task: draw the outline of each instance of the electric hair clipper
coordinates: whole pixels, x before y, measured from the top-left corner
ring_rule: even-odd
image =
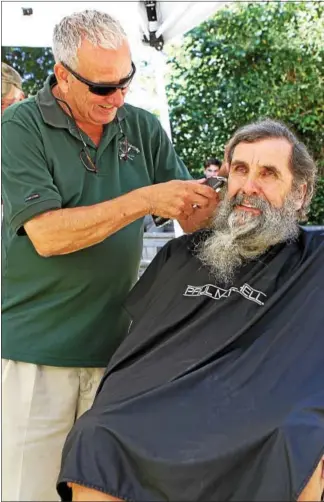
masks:
[[[217,193],[222,189],[227,182],[227,178],[221,176],[217,176],[215,177],[211,177],[206,179],[206,180],[203,184],[209,186],[214,189]],[[152,215],[154,222],[157,227],[160,227],[172,220],[169,219],[154,215]]]

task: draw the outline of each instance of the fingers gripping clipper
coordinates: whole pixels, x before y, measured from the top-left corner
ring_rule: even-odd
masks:
[[[227,178],[221,176],[217,176],[215,177],[211,177],[207,179],[206,180],[203,184],[209,186],[214,189],[217,194],[227,183]],[[161,227],[162,226],[170,221],[170,219],[165,218],[158,216],[154,215],[152,216],[154,221],[154,222],[157,227]],[[196,207],[198,206],[193,206]]]

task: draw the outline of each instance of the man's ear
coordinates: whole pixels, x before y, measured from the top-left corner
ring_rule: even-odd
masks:
[[[302,183],[304,184],[299,185],[296,191],[295,203],[296,209],[297,211],[301,209],[303,207],[307,189],[307,183]]]
[[[228,156],[229,144],[228,142],[225,146],[224,152],[224,156],[222,164],[218,173],[218,176],[228,177],[229,176],[229,172],[230,166]]]
[[[229,165],[228,163],[224,161],[221,166],[217,174],[219,176],[228,177],[229,173]]]
[[[54,66],[54,73],[57,80],[59,86],[62,92],[65,93],[67,92],[69,87],[68,80],[69,72],[65,69],[63,65],[57,62]]]

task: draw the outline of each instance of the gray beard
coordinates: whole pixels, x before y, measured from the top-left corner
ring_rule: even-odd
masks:
[[[195,253],[204,266],[208,267],[212,276],[216,279],[227,285],[233,281],[236,271],[244,264],[262,255],[271,247],[278,243],[296,239],[299,233],[298,220],[292,192],[281,208],[275,208],[266,201],[254,196],[249,197],[241,195],[236,196],[230,200],[226,196],[220,204],[212,228],[212,234],[204,241],[199,243]],[[256,215],[249,212],[234,210],[235,206],[242,204],[243,200],[261,210],[261,215]]]

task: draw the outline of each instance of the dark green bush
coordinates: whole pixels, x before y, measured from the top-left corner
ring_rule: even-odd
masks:
[[[217,12],[214,17],[187,34],[183,46],[170,50],[168,83],[167,87],[174,145],[194,176],[201,175],[203,161],[210,156],[222,157],[225,144],[238,127],[261,118],[268,117],[285,122],[307,146],[317,162],[322,177],[324,173],[324,3],[261,2],[245,3],[239,2]],[[323,213],[324,193],[323,178],[319,183],[317,195],[313,203],[309,222],[314,223],[324,223]]]
[[[317,224],[324,225],[324,177],[321,177],[318,182],[317,186],[317,190],[312,202],[311,207],[311,211],[310,211],[308,223],[316,225]]]

